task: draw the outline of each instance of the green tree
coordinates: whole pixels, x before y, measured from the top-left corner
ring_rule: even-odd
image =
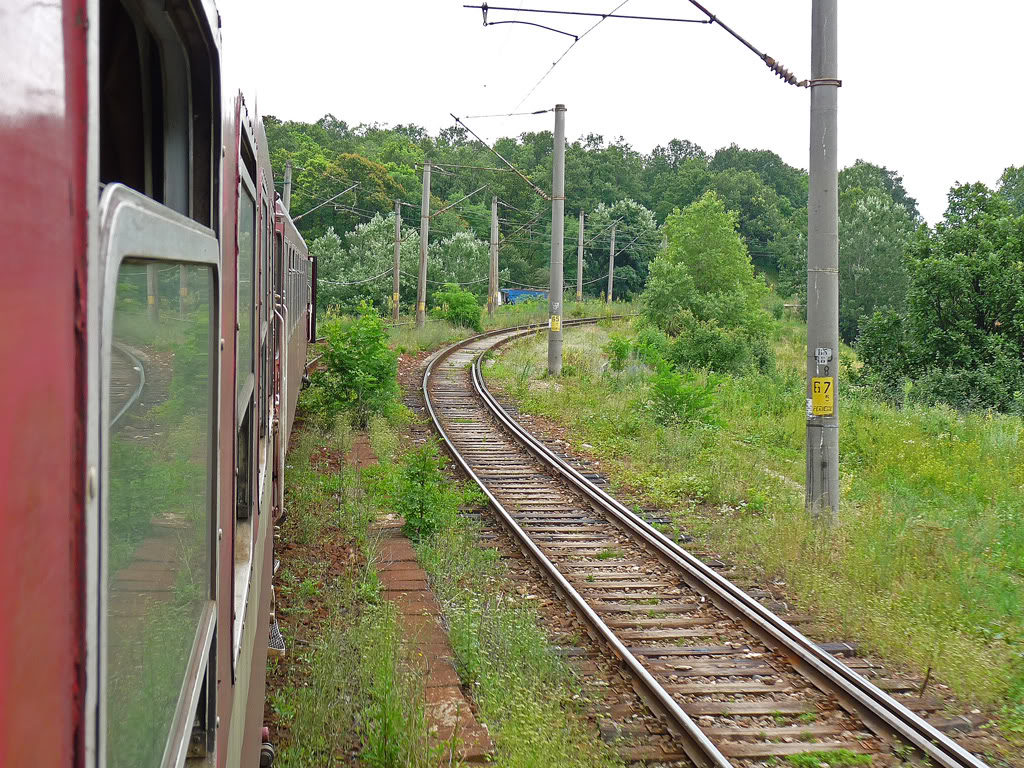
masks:
[[[839,246],[840,302],[839,311],[840,337],[851,344],[859,335],[861,319],[887,306],[896,307],[902,305],[907,286],[907,276],[904,256],[919,220],[910,205],[917,205],[907,195],[896,172],[860,160],[839,173]],[[806,238],[806,210],[790,219],[790,231],[777,242],[780,271],[780,285],[786,294],[795,294],[803,300],[806,294],[807,243]]]
[[[430,279],[435,284],[450,284],[463,285],[471,295],[486,298],[488,287],[487,277],[490,263],[489,243],[479,240],[470,232],[463,230],[430,245],[428,273]]]
[[[787,216],[791,207],[787,201],[783,199],[753,171],[729,168],[713,176],[710,186],[725,203],[727,208],[739,214],[738,224],[740,232],[745,239],[749,251],[753,254],[766,257],[768,263],[774,266],[779,262],[775,240],[786,230]]]
[[[841,339],[850,344],[857,338],[861,319],[886,306],[897,307],[903,302],[908,283],[904,255],[914,231],[914,223],[906,207],[898,203],[882,189],[865,190],[858,186],[840,192],[840,243],[839,262],[840,288],[839,327]]]
[[[911,381],[910,398],[928,403],[943,402],[961,408],[993,407],[1002,410],[1019,409],[1024,390],[1024,216],[1015,215],[1006,199],[979,183],[956,186],[950,191],[947,212],[933,232],[922,228],[911,245],[908,262],[909,278],[905,312],[878,312],[865,325],[858,348],[865,365],[866,377],[892,399],[899,400],[904,379]]]
[[[373,414],[387,412],[397,401],[398,390],[397,375],[397,354],[388,347],[388,335],[383,321],[368,303],[360,306],[358,319],[349,323],[339,318],[331,318],[323,325],[328,344],[324,354],[325,370],[313,374],[314,407],[330,420],[341,411],[350,411],[356,427],[364,428]]]
[[[853,165],[842,170],[840,174],[840,189],[847,189],[855,187],[884,190],[895,203],[904,207],[914,222],[918,222],[921,218],[916,199],[910,196],[903,185],[903,178],[896,171],[858,159]]]
[[[433,294],[432,301],[433,307],[432,316],[446,320],[456,326],[468,328],[477,332],[482,332],[483,328],[481,319],[482,309],[477,297],[472,293],[463,289],[457,285],[449,283]]]
[[[766,150],[743,149],[733,144],[728,147],[719,149],[710,161],[709,168],[712,172],[719,173],[730,169],[738,171],[750,171],[758,175],[762,182],[773,189],[777,195],[789,201],[788,209],[793,210],[799,209],[807,205],[807,175],[805,171],[788,165],[776,153]]]
[[[606,282],[598,279],[607,274],[611,229],[615,221],[616,242],[615,271],[613,293],[615,297],[629,298],[640,293],[646,281],[650,262],[656,255],[661,243],[661,235],[652,212],[641,204],[631,199],[622,199],[609,206],[601,203],[584,223],[584,241],[591,240],[584,253],[584,282],[590,282],[584,289],[586,294],[597,295],[606,288]],[[573,238],[578,232],[578,220],[567,231],[566,252],[572,250]],[[575,272],[567,264],[575,265],[575,256],[569,256],[566,261],[566,274],[571,276]],[[568,285],[573,285],[574,281],[570,279]]]
[[[699,199],[710,186],[715,174],[709,170],[706,156],[698,156],[683,160],[675,168],[652,179],[651,184],[654,210],[658,221],[664,222],[675,208],[682,209]]]
[[[1004,171],[999,180],[998,192],[1011,206],[1017,215],[1024,215],[1024,167],[1009,166]]]
[[[738,371],[753,366],[767,369],[773,362],[770,340],[773,322],[761,303],[768,290],[763,278],[756,276],[745,243],[737,231],[738,218],[712,190],[688,207],[669,216],[664,228],[667,246],[651,264],[650,275],[643,297],[646,315],[650,323],[677,337],[669,357],[681,367],[700,366],[722,371]]]
[[[328,307],[333,306],[352,312],[364,301],[368,301],[383,312],[390,308],[394,246],[394,213],[386,216],[377,215],[369,221],[358,225],[348,234],[346,243],[330,226],[324,234],[309,243],[310,252],[317,260],[319,277],[317,296],[318,310],[322,312]],[[403,228],[400,249],[400,298],[404,307],[414,306],[416,296],[419,255],[419,232],[410,228]]]

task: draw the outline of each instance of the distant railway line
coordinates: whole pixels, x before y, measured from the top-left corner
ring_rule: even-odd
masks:
[[[141,395],[146,381],[144,365],[137,355],[129,348],[123,344],[115,343],[112,347],[110,377],[110,390],[111,410],[113,414],[110,424],[112,428],[131,408]]]
[[[986,764],[946,735],[946,731],[974,729],[969,718],[943,719],[936,714],[942,703],[897,686],[875,683],[853,670],[857,660],[841,658],[855,650],[848,645],[820,646],[605,492],[567,459],[556,454],[516,422],[488,391],[480,365],[485,352],[544,326],[531,326],[482,334],[444,349],[427,364],[421,386],[431,420],[461,467],[483,490],[500,522],[597,641],[629,671],[635,689],[665,724],[694,765],[721,767],[760,764],[769,759],[816,751],[870,755],[875,766],[895,765],[902,759],[915,759],[946,768],[987,768]],[[597,320],[566,321],[568,327]]]

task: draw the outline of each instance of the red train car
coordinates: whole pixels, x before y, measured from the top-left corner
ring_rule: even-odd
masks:
[[[260,757],[266,656],[275,635],[272,615],[273,527],[283,510],[284,457],[309,340],[315,337],[315,264],[276,194],[263,125],[220,81],[219,17],[211,0],[67,0],[50,3],[7,0],[0,9],[0,220],[5,236],[0,302],[2,376],[0,474],[3,517],[0,539],[0,766],[256,766]]]

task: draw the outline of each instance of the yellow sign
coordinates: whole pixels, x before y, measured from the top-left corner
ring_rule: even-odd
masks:
[[[425,311],[425,302],[419,302],[418,305],[418,311],[423,312]]]
[[[817,416],[831,416],[834,412],[834,378],[830,377],[812,377],[811,381],[812,407],[812,415]]]
[[[550,318],[550,330],[558,333],[561,329],[561,320],[560,315],[552,315]]]
[[[397,293],[393,293],[392,297],[393,303],[397,304],[399,301],[399,294],[396,292]]]

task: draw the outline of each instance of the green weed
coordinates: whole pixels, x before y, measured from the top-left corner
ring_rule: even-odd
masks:
[[[871,755],[858,754],[846,749],[819,751],[785,756],[785,760],[796,768],[820,768],[826,765],[832,768],[853,768],[857,766],[869,766],[872,761]]]
[[[610,480],[656,506],[673,509],[676,523],[709,545],[784,581],[803,606],[843,635],[858,638],[865,647],[921,669],[930,666],[963,697],[1003,708],[1004,731],[1010,736],[1024,731],[1024,586],[1024,463],[1020,460],[1024,421],[1018,415],[962,414],[943,406],[893,408],[853,385],[842,388],[841,468],[842,526],[826,533],[810,523],[803,506],[805,432],[805,324],[784,320],[775,341],[775,372],[720,377],[711,392],[710,412],[728,415],[728,423],[714,429],[694,429],[659,420],[653,410],[636,409],[635,402],[650,402],[653,375],[641,366],[635,375],[603,375],[585,383],[565,378],[556,392],[521,379],[516,368],[539,364],[547,352],[542,338],[511,343],[487,370],[487,380],[509,392],[521,410],[567,426],[572,439],[600,458]],[[569,330],[566,345],[578,334],[600,350],[616,332],[637,343],[632,323],[617,323],[612,327]],[[842,347],[840,365],[857,366],[853,351]]]

